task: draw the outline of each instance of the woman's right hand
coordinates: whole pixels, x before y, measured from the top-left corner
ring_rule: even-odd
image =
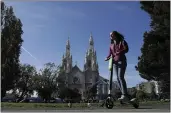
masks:
[[[105,61],[108,61],[110,59],[106,58],[105,57]]]

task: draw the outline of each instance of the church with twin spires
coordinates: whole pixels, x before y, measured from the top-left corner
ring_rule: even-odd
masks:
[[[97,56],[96,52],[94,48],[94,42],[92,34],[91,33],[89,40],[89,47],[85,53],[84,66],[83,70],[82,70],[76,65],[73,66],[72,62],[72,55],[70,51],[71,46],[70,43],[69,39],[67,40],[66,47],[66,51],[62,58],[62,61],[60,69],[64,71],[65,75],[63,74],[62,74],[58,76],[58,77],[64,78],[62,79],[66,81],[64,82],[67,87],[74,90],[78,92],[82,95],[82,99],[84,99],[86,95],[85,92],[87,90],[97,83],[98,83],[97,94],[98,95],[107,94],[108,92],[108,80],[104,78],[99,75],[99,68],[97,60]]]

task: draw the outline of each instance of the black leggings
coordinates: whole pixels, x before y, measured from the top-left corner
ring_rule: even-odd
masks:
[[[125,61],[118,61],[120,62],[115,63],[117,62],[114,63],[114,70],[116,74],[119,86],[122,93],[122,95],[127,95],[127,85],[124,77],[127,65],[127,62]]]

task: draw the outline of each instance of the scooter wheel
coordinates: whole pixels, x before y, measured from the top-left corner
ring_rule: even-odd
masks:
[[[111,98],[108,98],[106,101],[106,108],[111,109],[113,108],[114,104],[114,103]]]
[[[125,105],[124,104],[121,100],[120,103],[121,105]]]
[[[134,108],[137,108],[135,109],[139,108],[139,104],[133,104]]]
[[[138,107],[139,109],[139,103],[138,99],[134,98],[136,99],[132,99],[133,101],[133,107],[137,109]]]

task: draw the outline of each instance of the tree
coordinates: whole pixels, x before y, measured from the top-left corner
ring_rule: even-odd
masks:
[[[20,77],[17,82],[15,88],[19,90],[20,94],[19,92],[19,98],[20,98],[19,100],[23,99],[24,96],[29,94],[33,94],[33,90],[34,90],[33,86],[34,82],[33,79],[34,81],[33,77],[36,76],[37,72],[35,67],[28,64],[21,64],[20,67],[20,72],[21,70]]]
[[[66,87],[62,89],[59,91],[59,97],[63,99],[67,98],[68,99],[79,99],[80,101],[81,97],[81,94],[76,90],[74,90]]]
[[[137,89],[134,87],[132,87],[130,92],[127,93],[129,94],[131,98],[136,98]]]
[[[12,7],[6,7],[4,3],[5,2],[1,2],[1,42],[1,73],[1,98],[5,96],[6,92],[7,91],[13,89],[15,83],[19,77],[20,73],[19,66],[19,61],[20,49],[23,41],[21,37],[23,33],[21,21],[15,15]]]
[[[86,98],[89,99],[91,98],[92,99],[96,97],[97,93],[97,86],[98,84],[97,83],[95,84],[85,91],[86,94]]]
[[[138,56],[138,63],[136,67],[135,65],[136,70],[139,71],[141,77],[148,80],[154,80],[163,82],[162,89],[165,92],[170,92],[170,2],[168,1],[142,1],[141,4],[141,8],[149,14],[151,18],[151,22],[150,27],[151,25],[151,31],[147,32],[144,33],[144,43],[141,49],[142,54],[139,58]]]
[[[46,63],[43,69],[41,69],[41,72],[34,78],[35,82],[34,86],[37,91],[38,91],[38,95],[42,97],[42,98],[46,100],[46,103],[51,97],[52,93],[57,91],[58,90],[57,83],[57,79],[56,79],[58,75],[58,69],[60,68],[53,63]]]

